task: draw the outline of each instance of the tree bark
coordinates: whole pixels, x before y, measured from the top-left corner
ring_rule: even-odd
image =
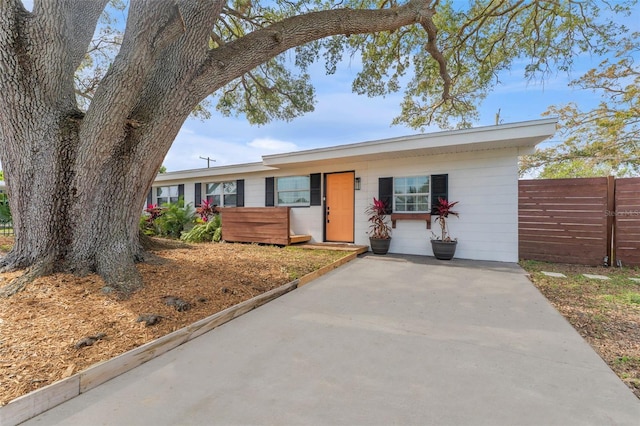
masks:
[[[331,35],[390,30],[431,19],[430,1],[411,0],[406,6],[382,10],[334,10],[295,17],[256,32],[218,49],[209,47],[210,32],[224,5],[222,0],[207,1],[131,0],[123,45],[85,113],[77,109],[72,78],[86,50],[100,14],[107,0],[95,1],[36,2],[33,13],[27,11],[15,0],[0,0],[0,154],[14,220],[15,246],[0,262],[4,270],[30,268],[29,277],[60,271],[82,274],[97,272],[105,279],[107,286],[125,295],[140,287],[141,281],[134,263],[144,258],[138,237],[138,223],[146,195],[177,133],[191,111],[208,95],[267,60],[290,48]],[[21,288],[19,284],[0,293],[6,295]]]

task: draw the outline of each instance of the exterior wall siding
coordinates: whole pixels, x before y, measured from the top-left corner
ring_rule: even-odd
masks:
[[[262,207],[265,203],[265,177],[271,177],[352,171],[361,179],[361,190],[355,191],[355,223],[354,240],[356,244],[368,245],[368,224],[365,209],[378,194],[378,178],[440,174],[446,173],[449,177],[449,201],[461,201],[456,207],[460,214],[460,218],[452,217],[449,221],[449,229],[452,236],[458,238],[456,258],[514,262],[518,261],[518,199],[517,148],[506,148],[483,151],[370,161],[354,163],[340,163],[334,162],[329,165],[272,170],[233,175],[224,175],[208,178],[164,180],[153,185],[158,186],[185,183],[185,203],[195,203],[194,184],[200,182],[204,184],[208,182],[241,179],[245,179],[245,207]],[[432,223],[432,230],[427,230],[425,221],[413,221],[399,220],[392,234],[390,253],[433,255],[430,243],[431,231],[439,232],[438,224]],[[312,235],[312,241],[323,241],[323,206],[291,208],[291,227],[295,233]],[[324,178],[322,192],[324,197]]]
[[[450,234],[458,239],[457,258],[514,262],[518,260],[517,227],[517,151],[513,149],[430,156],[406,159],[388,160],[369,163],[360,193],[356,195],[356,215],[364,210],[378,190],[378,177],[391,176],[405,176],[447,173],[449,177],[449,201],[461,201],[455,208],[460,214],[459,218],[453,217],[448,221]],[[424,221],[399,221],[392,234],[390,253],[433,255],[430,244],[431,232],[438,233],[439,227],[433,222],[431,230],[427,230]],[[357,233],[356,244],[368,244],[367,227],[363,226]],[[362,213],[356,223],[366,224],[366,215]]]

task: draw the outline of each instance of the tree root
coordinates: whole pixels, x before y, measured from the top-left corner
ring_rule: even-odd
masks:
[[[8,298],[24,290],[26,286],[37,278],[52,273],[53,269],[50,263],[46,262],[40,262],[26,270],[25,273],[13,279],[6,285],[0,288],[0,298]]]
[[[113,293],[121,299],[127,299],[135,292],[143,287],[142,277],[135,265],[133,255],[120,252],[120,256],[116,256],[112,253],[109,255],[101,255],[96,258],[96,272],[101,276],[105,283],[102,291],[106,293]]]
[[[88,257],[77,259],[58,260],[52,255],[45,255],[32,264],[24,257],[12,250],[5,256],[0,258],[0,272],[6,272],[25,269],[23,274],[13,279],[5,285],[0,285],[0,298],[8,298],[24,290],[27,285],[39,277],[49,275],[55,272],[65,272],[80,276],[96,273],[105,281],[103,292],[112,293],[124,300],[143,286],[142,278],[135,265],[136,262],[147,260],[150,253],[140,250],[129,251],[125,249],[119,253],[112,251],[99,251],[95,259]],[[165,249],[184,245],[181,241],[164,245],[159,244],[154,247]],[[155,263],[160,263],[162,259],[155,259]],[[152,261],[155,256],[151,255]],[[154,238],[153,243],[157,243]]]
[[[26,288],[27,284],[33,280],[33,277],[30,281],[25,274],[12,280],[10,283],[0,288],[0,298],[7,298],[15,294],[20,292]]]
[[[140,240],[145,249],[130,252],[126,250],[118,254],[112,251],[108,254],[104,251],[99,253],[93,261],[88,261],[85,257],[74,262],[72,258],[68,263],[63,261],[56,261],[52,255],[45,256],[35,263],[30,265],[28,260],[12,250],[6,255],[0,258],[0,272],[6,272],[25,269],[23,274],[13,279],[5,285],[0,285],[0,298],[8,298],[24,290],[29,283],[42,276],[49,275],[54,272],[67,272],[79,276],[84,276],[95,272],[102,277],[105,282],[102,292],[111,293],[122,299],[126,299],[143,286],[142,278],[135,265],[136,262],[147,261],[153,264],[162,264],[164,260],[149,252],[149,248],[156,250],[162,250],[186,247],[190,246],[179,241],[160,241],[146,236]]]
[[[8,272],[12,272],[21,269],[23,269],[29,266],[27,261],[16,253],[13,249],[10,252],[0,258],[0,273]]]

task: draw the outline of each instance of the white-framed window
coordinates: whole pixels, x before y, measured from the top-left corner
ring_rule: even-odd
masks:
[[[393,182],[394,191],[393,200],[393,211],[398,213],[409,212],[426,213],[430,211],[429,205],[430,195],[430,178],[427,174],[423,176],[399,177],[394,177]]]
[[[310,206],[310,177],[308,176],[300,176],[280,177],[276,178],[276,197],[278,206]]]
[[[174,185],[172,186],[164,186],[156,188],[156,202],[158,206],[162,206],[163,204],[172,203],[177,203],[179,200],[179,185]]]
[[[237,185],[236,181],[229,181],[225,182],[215,182],[206,184],[206,197],[207,201],[219,207],[236,207],[237,203]]]

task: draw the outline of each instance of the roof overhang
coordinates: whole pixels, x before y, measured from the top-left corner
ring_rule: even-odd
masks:
[[[536,145],[554,135],[557,127],[557,118],[547,119],[483,127],[408,136],[339,146],[263,156],[263,165],[277,168],[298,167],[308,165],[316,166],[325,163],[342,163],[445,154],[509,148],[518,148],[518,155],[531,154]]]
[[[241,174],[254,173],[278,169],[273,167],[267,166],[260,162],[255,163],[247,163],[243,164],[222,166],[207,168],[187,170],[163,173],[157,175],[156,182],[165,182],[177,180],[192,179],[215,177],[234,176]]]
[[[513,148],[517,148],[517,155],[533,154],[536,145],[554,135],[557,127],[557,118],[547,119],[483,127],[423,134],[308,150],[263,156],[263,161],[259,162],[170,172],[157,175],[156,182],[168,182],[192,179],[233,176],[263,172],[286,168],[310,166],[316,167],[327,164],[348,163],[411,157]]]

